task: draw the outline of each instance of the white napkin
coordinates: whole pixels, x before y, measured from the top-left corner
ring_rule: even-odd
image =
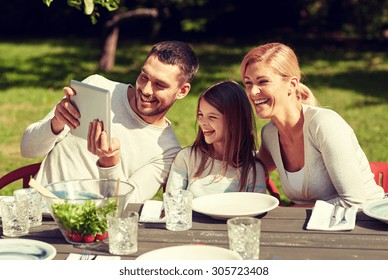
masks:
[[[331,227],[329,227],[331,217],[333,213],[335,207],[334,205],[321,200],[317,200],[315,204],[309,221],[307,227],[308,230],[319,230],[332,231],[351,230],[355,228],[356,215],[358,210],[358,206],[353,206],[346,211],[346,217],[347,223],[342,224],[338,224],[342,218],[345,210],[344,206],[340,208],[337,212],[337,224]]]
[[[122,258],[119,256],[114,256],[94,255],[90,255],[88,260],[119,260]],[[80,260],[82,254],[70,253],[66,260]]]
[[[139,222],[144,223],[165,223],[166,221],[166,217],[160,218],[163,210],[163,201],[153,200],[146,200],[143,205],[141,212],[141,215],[139,219]]]

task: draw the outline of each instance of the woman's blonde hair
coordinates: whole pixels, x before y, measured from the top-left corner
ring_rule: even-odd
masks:
[[[240,69],[241,78],[243,79],[248,65],[257,62],[262,62],[268,65],[279,75],[285,78],[296,77],[301,81],[302,76],[298,60],[293,50],[289,47],[281,43],[269,43],[257,47],[248,52],[242,61]],[[307,86],[300,82],[297,89],[296,88],[296,93],[300,98],[302,103],[310,105],[318,106],[319,104],[313,93]]]

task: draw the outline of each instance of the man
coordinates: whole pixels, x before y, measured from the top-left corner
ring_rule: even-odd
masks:
[[[192,81],[199,67],[197,56],[188,44],[177,41],[166,41],[154,45],[147,57],[145,62],[137,79],[135,88],[131,85],[115,82],[98,75],[89,76],[83,82],[111,90],[112,94],[111,106],[112,128],[112,143],[108,146],[108,135],[102,130],[103,124],[95,119],[89,126],[89,132],[87,141],[68,133],[79,125],[79,113],[70,102],[71,96],[77,94],[69,87],[64,88],[65,96],[45,118],[29,126],[24,133],[21,143],[21,152],[24,157],[37,157],[46,156],[35,179],[43,185],[54,182],[74,179],[89,178],[102,178],[127,180],[134,188],[134,202],[142,202],[153,197],[166,180],[173,160],[180,147],[170,122],[165,116],[167,112],[176,100],[184,98],[190,91]]]

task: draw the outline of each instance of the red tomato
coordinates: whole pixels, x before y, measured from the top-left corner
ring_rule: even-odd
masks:
[[[76,242],[80,242],[82,241],[82,237],[79,233],[72,231],[67,234],[69,235],[67,235],[70,240]]]
[[[107,231],[101,234],[98,234],[95,236],[96,240],[103,240],[107,238],[108,236],[108,232]]]
[[[83,237],[83,241],[87,243],[90,243],[94,241],[95,240],[95,236],[89,235],[84,235]]]

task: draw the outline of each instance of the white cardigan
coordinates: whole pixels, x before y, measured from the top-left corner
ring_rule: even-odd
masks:
[[[277,128],[271,121],[262,128],[262,144],[270,153],[278,170],[283,190],[286,196],[294,202],[298,204],[314,203],[318,199],[343,206],[356,205],[360,208],[369,201],[384,198],[384,190],[375,183],[373,174],[370,168],[368,159],[360,146],[352,128],[335,112],[331,110],[307,105],[303,105],[304,123],[303,127],[305,160],[303,187],[300,191],[293,189],[287,178],[281,155]]]

